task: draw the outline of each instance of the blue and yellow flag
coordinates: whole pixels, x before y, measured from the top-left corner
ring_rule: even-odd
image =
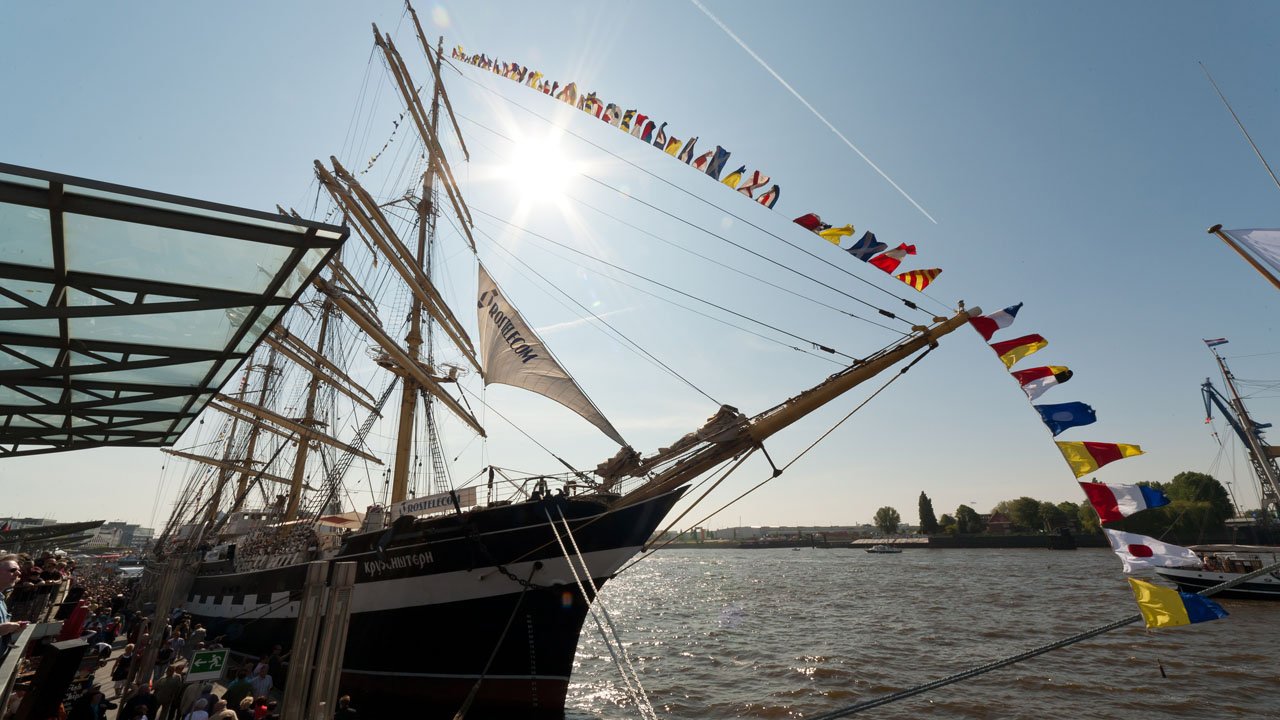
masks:
[[[1144,581],[1128,578],[1139,608],[1148,628],[1179,626],[1225,618],[1229,615],[1219,604],[1205,597],[1158,586]]]

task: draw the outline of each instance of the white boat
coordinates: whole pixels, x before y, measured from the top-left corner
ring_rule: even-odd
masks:
[[[1159,568],[1156,572],[1162,577],[1177,584],[1180,589],[1186,592],[1196,592],[1222,583],[1280,561],[1280,548],[1270,546],[1225,545],[1200,545],[1191,547],[1202,559],[1200,567]],[[1280,600],[1280,573],[1272,572],[1216,594],[1215,597]]]
[[[878,544],[866,549],[866,553],[883,554],[893,554],[902,553],[901,549],[888,545],[882,544]]]

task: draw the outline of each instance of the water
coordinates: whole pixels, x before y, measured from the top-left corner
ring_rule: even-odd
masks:
[[[947,676],[1136,614],[1137,609],[1116,557],[1108,550],[909,550],[897,555],[875,555],[852,549],[662,551],[610,582],[602,594],[660,718],[803,718]],[[1229,619],[1151,632],[1139,623],[976,678],[856,715],[879,718],[1280,718],[1280,603],[1223,600]],[[581,638],[568,704],[570,720],[608,720],[639,717],[589,616]]]

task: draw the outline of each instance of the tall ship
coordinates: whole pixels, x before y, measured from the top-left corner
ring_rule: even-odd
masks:
[[[1206,340],[1217,363],[1226,392],[1220,392],[1208,377],[1201,386],[1206,412],[1206,423],[1210,422],[1216,408],[1244,449],[1259,490],[1263,509],[1255,516],[1241,516],[1227,521],[1238,532],[1248,532],[1253,537],[1273,542],[1280,516],[1280,467],[1275,459],[1280,456],[1280,448],[1269,444],[1264,433],[1272,424],[1257,421],[1252,417],[1237,387],[1237,380],[1217,348],[1225,339]],[[1215,544],[1190,547],[1202,558],[1199,566],[1157,569],[1157,573],[1187,592],[1196,592],[1262,569],[1280,561],[1280,547],[1263,545]],[[1280,572],[1261,575],[1220,593],[1223,597],[1280,600]]]
[[[356,573],[340,686],[362,709],[407,708],[425,716],[451,716],[465,705],[477,717],[559,716],[563,711],[580,632],[597,592],[667,526],[677,502],[702,498],[749,457],[770,459],[764,442],[870,379],[913,362],[981,311],[963,306],[940,317],[922,310],[886,346],[840,362],[837,371],[751,415],[725,403],[705,422],[652,451],[635,450],[591,399],[479,261],[473,216],[458,179],[470,155],[443,81],[452,71],[441,40],[432,45],[410,11],[427,72],[414,74],[392,38],[374,27],[375,52],[405,107],[397,127],[421,149],[374,183],[375,157],[350,168],[335,158],[314,164],[319,196],[353,236],[209,404],[196,437],[167,452],[191,470],[151,555],[152,565],[182,563],[193,578],[176,604],[234,650],[257,656],[292,640],[309,563],[354,561]],[[495,460],[465,466],[448,449],[487,437],[486,423],[509,422],[482,391],[495,383],[520,388],[562,404],[617,445],[617,452],[580,467],[573,452],[545,447],[534,438],[542,428],[520,428],[560,468],[554,472],[518,472]],[[464,257],[473,266],[469,278],[442,277],[441,263]],[[350,489],[367,487],[378,502],[356,504]]]

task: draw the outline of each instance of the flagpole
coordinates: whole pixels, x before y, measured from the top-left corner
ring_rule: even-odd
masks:
[[[1230,236],[1223,232],[1221,224],[1217,224],[1208,229],[1208,233],[1216,235],[1235,251],[1260,273],[1270,281],[1273,286],[1280,290],[1280,279],[1278,279],[1272,274],[1259,262],[1235,242]]]

